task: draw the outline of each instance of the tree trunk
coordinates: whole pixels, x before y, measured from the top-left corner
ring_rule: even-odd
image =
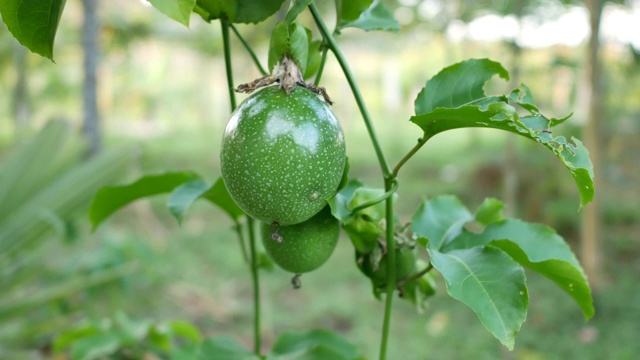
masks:
[[[599,56],[599,50],[600,46],[599,35],[603,4],[603,0],[587,0],[586,4],[590,13],[590,21],[591,35],[588,46],[587,65],[587,70],[590,94],[589,107],[584,132],[584,142],[589,151],[594,167],[594,182],[597,190],[601,179],[600,172],[600,157],[599,124],[603,116],[603,107],[602,66]],[[600,231],[599,192],[597,191],[593,202],[584,209],[582,217],[581,232],[581,246],[580,253],[583,266],[593,289],[597,290],[601,282],[599,241]]]
[[[84,52],[84,60],[83,113],[83,131],[91,143],[87,155],[92,156],[98,153],[101,147],[101,140],[100,123],[97,100],[97,70],[99,55],[99,47],[98,40],[99,26],[97,12],[97,0],[83,0],[84,23],[83,25],[82,44]]]
[[[22,129],[24,129],[28,123],[28,117],[29,113],[28,108],[28,96],[26,79],[27,75],[27,64],[26,49],[15,40],[14,57],[15,65],[17,73],[17,77],[16,84],[14,88],[13,99],[13,112],[15,120],[16,133],[20,134]]]

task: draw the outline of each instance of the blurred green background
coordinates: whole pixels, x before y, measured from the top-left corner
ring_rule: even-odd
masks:
[[[83,121],[82,2],[68,1],[56,40],[54,64],[21,48],[2,24],[0,28],[0,192],[7,201],[0,205],[0,330],[0,359],[66,358],[51,352],[54,337],[83,323],[125,314],[133,321],[185,320],[196,325],[205,336],[228,334],[250,347],[252,333],[251,282],[229,219],[221,211],[204,202],[195,204],[180,227],[167,209],[164,196],[131,204],[91,234],[86,212],[91,197],[101,185],[127,183],[142,175],[172,170],[193,170],[213,181],[219,177],[219,148],[222,132],[230,114],[219,25],[193,17],[188,30],[141,1],[100,1],[99,60],[97,86],[102,154],[87,161],[82,154],[89,144],[80,136]],[[603,97],[590,99],[587,72],[588,11],[580,1],[567,5],[549,1],[528,1],[518,17],[505,2],[449,2],[433,0],[387,0],[403,28],[396,34],[345,29],[338,40],[355,74],[390,162],[394,165],[422,134],[409,120],[418,90],[442,67],[474,56],[500,61],[519,80],[530,87],[542,111],[558,118],[573,111],[573,117],[553,133],[582,139],[591,101],[600,101],[604,110],[597,124],[600,164],[597,184],[599,236],[595,317],[587,324],[570,298],[536,274],[529,274],[531,306],[513,352],[508,352],[485,330],[471,310],[447,296],[443,286],[420,315],[408,302],[395,302],[389,359],[635,359],[640,351],[640,261],[640,46],[640,2],[605,3],[601,35]],[[561,163],[537,144],[496,131],[475,129],[450,131],[434,138],[401,170],[398,211],[405,222],[423,200],[445,193],[456,193],[472,209],[486,197],[505,198],[505,174],[516,173],[515,195],[507,204],[510,214],[554,227],[580,255],[582,234],[577,190]],[[278,269],[262,273],[264,349],[268,349],[277,335],[285,330],[327,328],[340,332],[373,359],[377,354],[384,305],[372,296],[369,282],[354,266],[352,247],[345,235],[328,264],[304,277],[302,290],[291,289],[290,275]],[[372,186],[383,186],[377,160],[348,86],[333,56],[329,56],[322,83],[336,103],[333,108],[343,124],[352,175]],[[282,12],[258,26],[237,26],[266,65],[269,34]],[[237,85],[260,76],[238,40],[232,36],[234,76]],[[488,90],[495,93],[509,91],[507,84],[495,78]],[[330,5],[321,3],[329,24],[333,19]],[[37,132],[53,119],[63,120],[48,127],[47,134]],[[313,30],[311,18],[304,13],[299,19]]]

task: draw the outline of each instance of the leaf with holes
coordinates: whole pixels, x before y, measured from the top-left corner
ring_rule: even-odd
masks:
[[[416,99],[415,104],[416,115],[412,116],[410,120],[422,129],[426,138],[430,138],[444,131],[462,128],[478,127],[505,130],[537,142],[549,149],[560,159],[571,174],[578,189],[580,197],[580,205],[583,206],[592,201],[594,196],[593,177],[593,167],[587,150],[578,139],[572,138],[570,142],[563,136],[554,137],[549,129],[567,119],[550,119],[539,113],[537,108],[532,104],[533,98],[526,87],[507,96],[487,96],[483,89],[485,83],[495,75],[508,80],[508,73],[500,64],[487,59],[471,59],[446,68],[429,80]],[[521,117],[514,106],[509,105],[510,100],[530,113]]]

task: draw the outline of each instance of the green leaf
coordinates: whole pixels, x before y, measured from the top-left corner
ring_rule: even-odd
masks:
[[[178,186],[184,183],[197,178],[198,176],[191,172],[170,172],[159,175],[148,175],[143,177],[131,184],[122,186],[112,186],[104,187],[97,192],[90,207],[89,214],[92,225],[94,229],[107,218],[116,211],[137,199],[148,197],[164,193],[168,193]]]
[[[309,41],[306,28],[296,22],[290,23],[283,21],[276,25],[271,35],[270,45],[268,59],[269,71],[271,72],[280,62],[285,56],[290,56],[298,66],[303,75],[306,69],[307,59],[309,52]]]
[[[286,16],[285,21],[289,23],[293,23],[295,20],[299,15],[299,14],[303,12],[307,6],[313,2],[313,0],[294,0],[293,3]]]
[[[114,333],[99,333],[92,336],[82,338],[75,342],[72,348],[72,358],[79,360],[88,360],[99,359],[114,354],[121,346],[121,341],[119,336]]]
[[[362,13],[370,7],[374,0],[336,0],[337,17],[339,22],[348,22],[353,21],[358,19]]]
[[[320,67],[322,56],[322,41],[319,40],[311,41],[311,36],[310,32],[307,34],[310,42],[308,48],[309,52],[307,58],[307,66],[305,71],[303,74],[304,79],[308,79],[317,74]]]
[[[185,321],[172,321],[168,323],[172,333],[176,337],[188,340],[193,343],[199,343],[201,339],[201,334],[197,327],[190,323]]]
[[[531,112],[539,112],[539,109],[535,105],[535,101],[531,93],[529,88],[524,84],[520,84],[520,88],[514,90],[509,94],[508,99],[513,102],[518,104],[523,108]]]
[[[87,324],[78,328],[74,328],[66,330],[56,336],[52,344],[54,353],[60,353],[79,339],[91,336],[99,332],[101,330],[95,326],[91,324]]]
[[[354,246],[360,253],[366,254],[372,251],[383,232],[382,221],[385,217],[386,212],[385,203],[382,201],[353,213],[353,210],[360,205],[380,198],[386,192],[382,189],[376,189],[365,187],[358,181],[356,180],[341,191],[333,198],[328,202],[332,209],[332,214],[342,222],[344,230],[346,231]],[[397,197],[397,194],[393,194],[394,201]]]
[[[478,208],[475,213],[475,220],[485,226],[489,225],[491,223],[499,221],[504,218],[503,212],[504,204],[500,201],[494,198],[486,198],[483,202]]]
[[[594,193],[593,180],[593,167],[587,150],[578,139],[572,138],[572,142],[561,136],[553,137],[549,129],[567,119],[550,119],[539,113],[537,107],[531,103],[533,99],[528,88],[524,86],[507,96],[487,96],[483,89],[485,83],[495,75],[508,79],[508,73],[499,63],[486,59],[471,59],[445,68],[431,79],[421,91],[415,101],[416,115],[411,117],[411,121],[422,128],[427,139],[441,132],[461,128],[473,127],[492,128],[508,131],[538,142],[553,152],[563,163],[570,172],[578,188],[580,197],[580,205],[583,206],[593,200]],[[531,113],[520,118],[515,108],[507,103],[510,99]]]
[[[356,179],[348,180],[347,186],[342,189],[332,198],[328,200],[332,215],[340,221],[340,222],[345,223],[349,221],[351,217],[351,212],[348,205],[351,201],[356,190],[364,186],[362,182]]]
[[[184,214],[194,201],[200,197],[212,187],[206,180],[199,178],[181,184],[172,191],[168,201],[168,206],[171,212],[181,225]]]
[[[127,315],[120,311],[113,317],[119,330],[119,335],[122,342],[127,345],[140,343],[145,338],[146,338],[152,325],[149,320],[135,321],[131,320]]]
[[[349,27],[359,28],[366,31],[377,30],[396,32],[400,27],[398,22],[394,17],[392,12],[387,8],[385,4],[380,1],[376,1],[373,5],[363,12],[362,12],[358,18],[352,21],[344,21],[339,23],[338,30]]]
[[[335,349],[331,347],[326,345],[321,344],[319,345],[314,345],[307,348],[302,349],[298,351],[285,354],[281,355],[271,355],[267,356],[266,360],[329,360],[327,359],[336,360],[351,360],[343,355]]]
[[[423,129],[427,139],[441,132],[461,128],[475,127],[499,129],[514,133],[535,141],[549,149],[561,160],[572,176],[579,192],[580,198],[580,205],[584,206],[593,200],[594,193],[593,178],[593,168],[588,151],[577,138],[573,138],[571,143],[564,136],[553,137],[548,129],[551,124],[550,120],[539,114],[520,118],[513,107],[503,102],[493,102],[484,107],[473,105],[468,105],[455,108],[437,108],[431,112],[413,116],[410,120]]]
[[[378,238],[382,235],[383,231],[382,227],[377,222],[366,219],[361,215],[359,216],[351,217],[349,221],[343,224],[343,228],[351,240],[355,248],[361,253],[366,254],[372,251],[376,246]]]
[[[572,251],[563,238],[552,229],[543,225],[527,223],[516,219],[508,219],[499,222],[491,223],[481,234],[467,233],[447,245],[443,251],[487,244],[500,248],[523,266],[537,272],[553,281],[577,303],[586,319],[592,318],[594,312],[593,301],[586,275]]]
[[[474,218],[457,197],[446,195],[437,197],[422,204],[414,215],[412,219],[411,231],[420,237],[428,239],[428,245],[429,249],[440,249],[442,246],[456,237],[460,234],[465,224]]]
[[[327,330],[319,329],[301,332],[285,332],[280,335],[273,346],[271,354],[266,359],[291,360],[310,360],[315,359],[322,360],[326,359],[347,360],[355,360],[364,359],[361,352],[353,345],[336,333]]]
[[[237,12],[235,18],[231,20],[235,23],[258,23],[268,18],[277,12],[283,4],[284,0],[236,0],[238,3]]]
[[[501,250],[491,246],[469,248],[468,249],[454,250],[444,253],[430,248],[429,252],[432,264],[444,277],[449,295],[462,302],[473,310],[487,329],[508,348],[512,351],[515,341],[515,337],[526,317],[528,305],[528,296],[523,268],[508,255]]]
[[[469,105],[453,109],[443,108],[438,108],[429,113],[413,116],[410,120],[425,130],[425,136],[430,137],[444,131],[461,128],[475,127],[499,129],[514,133],[535,141],[552,151],[562,162],[571,174],[578,189],[580,197],[580,205],[584,206],[593,200],[594,193],[593,178],[593,166],[589,157],[589,152],[578,139],[572,138],[570,143],[564,136],[553,137],[547,127],[542,127],[540,123],[545,123],[549,126],[551,121],[540,115],[519,118],[514,108],[503,102],[490,103],[486,109],[479,106]]]
[[[212,338],[208,338],[203,341],[200,348],[200,359],[213,360],[260,360],[257,356],[247,349],[233,338],[226,336],[217,336]]]
[[[486,82],[496,75],[506,80],[509,80],[509,74],[500,63],[492,61],[488,59],[472,59],[449,66],[445,68],[428,81],[425,86],[418,95],[414,103],[415,111],[416,115],[429,113],[440,107],[445,108],[455,108],[486,97],[483,88]]]
[[[217,206],[225,212],[236,222],[240,219],[239,218],[245,215],[244,211],[240,209],[233,199],[231,197],[221,177],[213,184],[208,191],[201,195],[201,197],[208,200]]]
[[[191,13],[196,3],[196,0],[148,0],[152,5],[161,12],[170,18],[188,27]]]
[[[19,42],[33,52],[49,59],[53,60],[53,51],[55,36],[66,1],[64,0],[2,0],[0,3],[0,14],[8,29]]]
[[[347,206],[350,212],[358,206],[367,202],[375,200],[385,194],[385,189],[375,188],[361,187],[356,189],[352,196],[352,197]],[[384,200],[374,205],[365,208],[359,211],[358,214],[367,216],[370,219],[374,221],[379,221],[385,218],[386,210],[386,206]]]
[[[231,20],[235,19],[237,13],[238,7],[238,1],[232,0],[196,0],[196,6],[193,11],[201,15],[204,19],[206,21],[210,22],[211,20],[218,19],[224,17]]]

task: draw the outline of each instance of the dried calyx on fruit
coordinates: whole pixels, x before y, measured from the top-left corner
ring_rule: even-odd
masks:
[[[304,82],[301,70],[289,56],[285,56],[275,68],[272,74],[261,77],[249,83],[239,85],[234,91],[244,93],[251,93],[257,89],[277,83],[279,84],[279,90],[284,90],[288,96],[298,86],[302,87],[322,96],[329,105],[332,105],[333,103],[325,89],[325,88]]]

